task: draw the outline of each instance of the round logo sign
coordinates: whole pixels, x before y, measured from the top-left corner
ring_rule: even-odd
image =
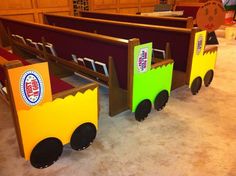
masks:
[[[39,104],[43,97],[44,91],[43,82],[40,75],[37,72],[33,71],[26,71],[21,78],[20,85],[20,90],[22,97],[26,104],[30,106],[34,106],[38,104]]]
[[[143,72],[142,73],[147,71],[148,61],[148,48],[143,48],[145,49],[141,49],[139,54],[137,62],[138,70],[139,72]]]
[[[199,55],[203,46],[203,37],[204,36],[200,35],[197,41],[197,49],[196,54]]]

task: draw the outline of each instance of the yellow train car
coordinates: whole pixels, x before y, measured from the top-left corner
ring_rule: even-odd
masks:
[[[61,92],[62,98],[54,98],[51,92],[49,75],[47,63],[40,63],[27,66],[7,69],[8,85],[8,91],[13,109],[14,119],[20,148],[22,156],[27,160],[29,160],[34,167],[39,168],[44,168],[53,164],[60,156],[63,150],[63,145],[70,143],[72,149],[77,150],[82,150],[88,147],[92,143],[95,138],[98,127],[98,86],[94,83],[79,87],[74,94],[66,96]]]
[[[206,87],[208,87],[212,81],[214,76],[214,71],[216,62],[217,54],[217,47],[215,46],[211,46],[207,49],[205,45],[206,41],[206,35],[207,35],[206,31],[200,31],[202,32],[197,32],[195,35],[194,46],[194,50],[191,68],[191,70],[189,82],[189,87],[190,87],[193,94],[197,94],[200,89],[201,89],[202,83],[203,82]]]

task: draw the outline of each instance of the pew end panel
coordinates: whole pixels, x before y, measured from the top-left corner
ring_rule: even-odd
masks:
[[[206,31],[200,31],[202,32],[198,32],[195,34],[194,43],[193,57],[191,67],[191,71],[189,81],[189,87],[194,95],[200,90],[202,83],[207,87],[211,84],[212,81],[214,76],[214,72],[217,55],[217,46],[206,46],[206,35],[207,35]]]
[[[129,109],[128,103],[129,99],[130,90],[129,89],[127,90],[121,88],[118,81],[117,74],[114,61],[112,57],[109,57],[109,82],[108,80],[109,88],[109,116],[113,117],[114,116],[124,111]]]
[[[70,143],[72,148],[76,150],[87,148],[94,139],[98,128],[98,86],[94,83],[79,87],[75,90],[62,92],[53,97],[57,99],[52,100],[52,96],[43,93],[49,93],[50,83],[49,76],[47,79],[47,63],[43,63],[24,66],[18,61],[16,62],[11,61],[6,63],[4,67],[7,79],[7,88],[15,125],[16,132],[22,157],[31,162],[32,166],[39,168],[44,168],[49,166],[55,162],[60,156],[63,149],[63,145]],[[34,98],[28,86],[29,79],[35,83],[31,85],[35,97],[37,92],[41,92],[42,97],[38,94],[42,99],[34,103],[33,104]],[[81,133],[87,132],[86,128],[91,130],[92,134],[78,137]],[[23,80],[25,85],[18,84],[18,82],[24,83],[22,81],[25,76],[29,76]],[[47,153],[47,158],[42,158],[43,153]],[[38,81],[38,85],[33,81]],[[19,90],[24,89],[24,93]],[[27,84],[25,84],[25,80],[27,80]]]

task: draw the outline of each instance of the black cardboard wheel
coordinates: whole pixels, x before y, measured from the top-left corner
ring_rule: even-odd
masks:
[[[73,133],[71,137],[70,144],[72,149],[77,150],[81,150],[85,149],[90,146],[91,142],[92,143],[96,136],[97,131],[95,125],[91,123],[85,123],[81,125],[80,125]]]
[[[140,102],[136,109],[135,114],[135,119],[138,121],[143,121],[148,115],[151,111],[151,107],[152,105],[150,100],[146,99],[147,100],[142,100],[144,101]]]
[[[57,161],[60,156],[61,156],[63,149],[63,145],[61,141],[59,139],[51,137],[52,138],[47,138],[43,140],[36,145],[31,153],[30,159],[31,165],[35,167],[36,168],[45,168],[51,165],[56,161]]]
[[[214,75],[214,71],[212,70],[210,70],[205,74],[204,79],[204,85],[207,87],[210,85],[213,79]]]
[[[154,104],[155,109],[158,111],[162,110],[165,106],[168,101],[169,95],[167,90],[164,90],[162,91],[156,96]]]
[[[202,81],[201,77],[197,77],[197,79],[196,77],[192,83],[191,87],[191,91],[193,95],[196,95],[199,91],[201,89]]]

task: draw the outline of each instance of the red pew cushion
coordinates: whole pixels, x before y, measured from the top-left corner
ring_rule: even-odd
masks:
[[[63,81],[55,76],[51,75],[50,76],[51,85],[52,93],[53,94],[57,93],[74,88],[73,86]],[[24,64],[22,65],[27,65],[31,64],[20,57],[14,54],[13,54],[2,48],[0,48],[0,56],[4,57],[5,59],[9,61],[15,60],[19,60]],[[4,72],[2,68],[0,66],[0,80],[4,85]]]

